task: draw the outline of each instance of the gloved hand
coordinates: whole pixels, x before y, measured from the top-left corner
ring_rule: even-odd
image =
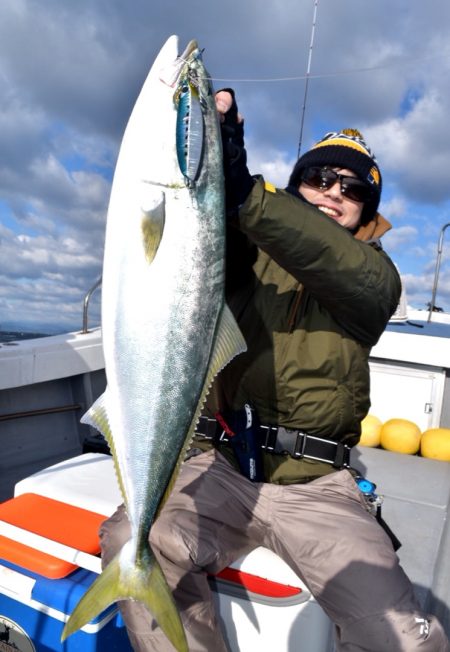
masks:
[[[228,87],[215,93],[216,105],[220,118],[223,149],[223,158],[225,182],[225,198],[227,215],[231,216],[235,214],[240,205],[244,203],[254,185],[254,181],[247,168],[247,156],[244,144],[244,120],[238,112],[234,91]]]

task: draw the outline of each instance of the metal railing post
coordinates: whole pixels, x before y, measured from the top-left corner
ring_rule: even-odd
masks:
[[[450,223],[446,223],[442,228],[440,234],[438,245],[438,249],[436,263],[435,273],[433,286],[432,297],[430,304],[430,308],[428,317],[427,321],[430,322],[431,321],[431,317],[435,307],[435,302],[437,290],[441,259],[443,246],[444,234],[446,228],[450,226]]]
[[[83,322],[82,329],[81,333],[84,334],[88,333],[88,308],[90,299],[94,291],[101,285],[102,281],[102,277],[100,277],[94,285],[90,289],[85,296],[84,300],[83,309]]]

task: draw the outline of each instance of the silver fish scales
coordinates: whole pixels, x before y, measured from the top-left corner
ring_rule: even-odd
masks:
[[[102,431],[110,444],[132,531],[131,539],[110,563],[81,600],[65,626],[64,639],[113,602],[126,598],[144,602],[178,652],[188,652],[184,631],[168,585],[148,543],[150,527],[171,491],[214,376],[236,355],[245,350],[245,342],[224,300],[224,194],[220,135],[213,94],[196,42],[191,42],[179,58],[177,37],[171,37],[159,53],[133,110],[124,135],[115,172],[107,218],[102,295],[102,323],[107,389],[82,419]],[[198,167],[192,172],[177,152],[177,120],[186,118],[184,105],[175,99],[182,97],[185,79],[196,79],[201,123],[201,149],[188,151],[188,159]],[[188,142],[197,126],[184,123]]]

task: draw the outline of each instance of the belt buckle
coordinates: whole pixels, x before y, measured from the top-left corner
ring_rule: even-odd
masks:
[[[261,425],[261,430],[266,430],[265,439],[264,437],[264,442],[261,446],[262,450],[266,450],[269,452],[274,452],[276,447],[277,437],[278,431],[278,427]]]
[[[307,434],[297,430],[296,438],[294,446],[293,455],[296,459],[300,459],[304,458],[305,454],[305,450],[307,442],[307,438],[308,438]],[[300,442],[300,447],[299,445]]]
[[[336,468],[341,469],[345,469],[350,467],[350,447],[342,442],[336,442],[337,446],[335,458],[333,465]]]

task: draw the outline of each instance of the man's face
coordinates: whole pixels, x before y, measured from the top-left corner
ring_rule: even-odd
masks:
[[[316,188],[302,181],[299,187],[300,194],[308,201],[336,221],[342,226],[348,229],[354,229],[359,225],[364,203],[350,199],[342,194],[340,178],[336,178],[336,182],[327,189]],[[339,174],[348,177],[357,178],[357,175],[351,170],[334,167],[330,169]]]

